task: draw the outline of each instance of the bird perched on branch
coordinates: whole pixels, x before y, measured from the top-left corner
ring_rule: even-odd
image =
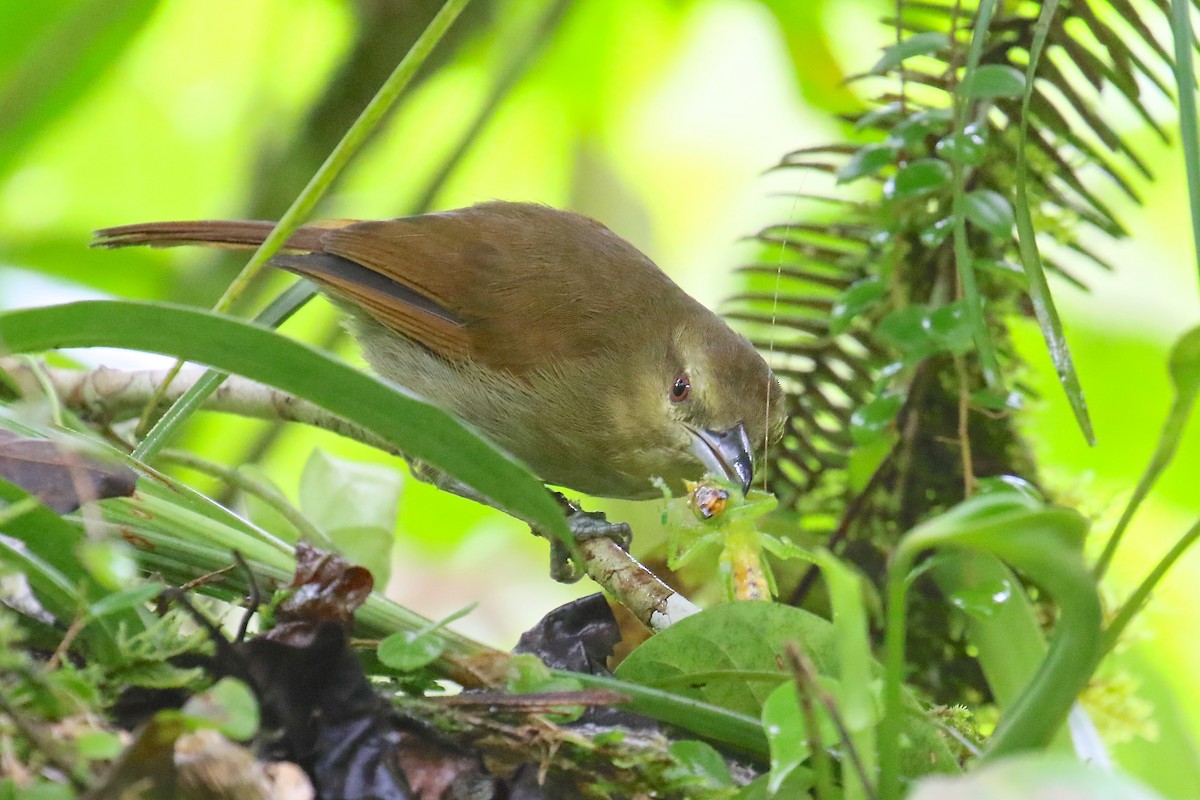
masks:
[[[584,216],[535,204],[490,202],[456,210],[382,221],[339,221],[300,228],[269,263],[309,279],[348,314],[350,329],[374,370],[459,416],[526,463],[543,481],[596,496],[637,499],[661,496],[656,477],[678,492],[685,481],[709,472],[748,488],[766,448],[783,431],[783,394],[765,362],[750,343],[676,285],[640,251],[602,225]],[[275,223],[252,221],[193,221],[134,224],[97,231],[96,244],[103,247],[203,245],[245,249],[258,248]]]

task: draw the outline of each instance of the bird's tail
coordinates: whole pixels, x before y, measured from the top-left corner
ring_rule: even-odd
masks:
[[[142,223],[106,228],[95,232],[92,247],[112,248],[142,245],[157,247],[169,247],[185,245],[207,245],[230,249],[254,250],[260,245],[276,224],[268,221],[204,221],[177,221]],[[309,251],[319,249],[319,241],[323,232],[321,228],[305,227],[295,232],[283,247],[288,250]]]

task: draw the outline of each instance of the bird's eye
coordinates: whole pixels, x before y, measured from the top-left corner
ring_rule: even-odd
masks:
[[[676,404],[684,401],[689,397],[691,386],[689,378],[685,372],[676,377],[675,381],[670,391],[670,400]]]

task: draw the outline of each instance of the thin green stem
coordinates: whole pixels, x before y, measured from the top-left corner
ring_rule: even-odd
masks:
[[[984,378],[990,389],[999,390],[1003,387],[999,363],[983,311],[982,297],[979,291],[975,269],[967,241],[966,229],[965,198],[966,171],[958,159],[951,162],[953,184],[952,211],[954,220],[953,245],[957,270],[961,280],[966,317],[970,323]],[[979,5],[967,58],[963,85],[969,85],[971,76],[977,68],[995,7],[995,0],[982,0]],[[954,129],[957,136],[963,137],[968,117],[967,108],[970,102],[961,96],[961,92],[954,92]]]
[[[1175,70],[1179,107],[1181,140],[1183,149],[1187,182],[1194,250],[1193,256],[1200,267],[1200,129],[1197,118],[1196,86],[1192,56],[1194,37],[1190,17],[1191,3],[1186,0],[1171,0],[1170,13],[1175,59]]]
[[[300,534],[302,538],[323,549],[332,550],[337,549],[325,533],[318,528],[294,506],[286,498],[277,488],[267,482],[184,451],[164,451],[159,454],[161,460],[189,468],[216,478],[236,489],[256,497],[287,520]]]
[[[309,217],[321,198],[378,126],[469,0],[447,0],[424,31],[285,213],[271,232],[228,287],[214,307],[218,311],[225,311],[300,225]],[[138,449],[138,457],[143,460],[150,459],[166,445],[165,436],[155,436],[150,445],[145,442]],[[201,400],[213,391],[220,382],[193,386],[194,394]],[[190,391],[175,404],[196,409],[200,404]],[[173,425],[176,429],[182,420],[177,417]]]
[[[1151,593],[1165,575],[1179,559],[1200,537],[1200,522],[1198,522],[1181,537],[1171,549],[1158,563],[1126,601],[1104,631],[1100,652],[1097,663],[1115,647],[1125,629],[1148,600]]]

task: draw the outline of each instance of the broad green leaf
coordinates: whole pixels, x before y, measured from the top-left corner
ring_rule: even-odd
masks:
[[[877,277],[870,277],[854,283],[835,299],[830,314],[830,334],[837,335],[846,331],[856,318],[874,305],[887,294],[887,286],[883,280]]]
[[[912,161],[900,169],[886,181],[883,190],[884,197],[890,200],[904,200],[923,196],[935,192],[948,186],[952,178],[952,171],[950,165],[939,159],[926,158]]]
[[[800,641],[822,675],[837,675],[836,652],[832,628],[828,622],[801,609],[770,603],[732,603],[714,607],[684,619],[644,643],[622,662],[616,672],[618,678],[663,688],[746,714],[759,715],[766,699],[774,688],[792,677],[783,668],[785,647],[789,641]]]
[[[429,633],[409,632],[400,631],[389,636],[379,643],[376,653],[379,659],[384,665],[402,672],[411,672],[429,665],[441,655],[445,648],[444,641]]]
[[[402,481],[401,474],[396,469],[382,465],[344,460],[317,449],[312,452],[301,473],[299,489],[299,503],[301,511],[316,525],[331,534],[341,528],[371,527],[388,530],[393,529],[397,518]]]
[[[848,161],[837,170],[837,183],[848,183],[862,177],[876,174],[885,167],[894,163],[897,155],[897,149],[887,144],[867,144],[858,148]]]
[[[673,784],[679,784],[710,788],[728,787],[734,785],[725,760],[717,750],[707,743],[696,740],[685,739],[673,742],[668,749],[669,754],[676,760],[677,765],[668,772]]]
[[[987,140],[975,125],[969,125],[960,133],[952,133],[939,140],[935,147],[936,154],[947,161],[956,162],[966,166],[976,166],[983,163],[988,154]]]
[[[878,439],[889,430],[903,405],[904,397],[898,393],[886,393],[855,409],[850,419],[850,434],[856,445],[870,444]]]
[[[882,74],[899,65],[908,58],[920,55],[931,55],[939,52],[948,47],[949,41],[946,34],[934,31],[913,34],[897,44],[885,48],[883,55],[870,69],[871,74]]]
[[[1025,78],[1020,71],[1009,65],[987,64],[978,67],[967,74],[959,85],[958,91],[961,97],[971,100],[988,100],[1001,97],[1021,97],[1025,90]]]
[[[305,398],[369,430],[409,454],[464,482],[509,512],[565,539],[570,537],[559,506],[524,466],[469,430],[443,410],[307,346],[249,324],[210,313],[175,306],[121,302],[92,301],[0,313],[0,339],[9,352],[30,352],[54,348],[106,346],[157,352],[205,364],[245,376]]]
[[[1012,206],[1006,198],[992,190],[981,189],[967,193],[963,199],[964,210],[968,220],[997,237],[1006,239],[1011,236],[1014,223],[1014,215]]]
[[[252,691],[243,681],[229,677],[220,680],[206,691],[191,697],[180,711],[191,722],[214,728],[233,741],[245,741],[253,737],[259,726],[259,710],[257,701]]]

